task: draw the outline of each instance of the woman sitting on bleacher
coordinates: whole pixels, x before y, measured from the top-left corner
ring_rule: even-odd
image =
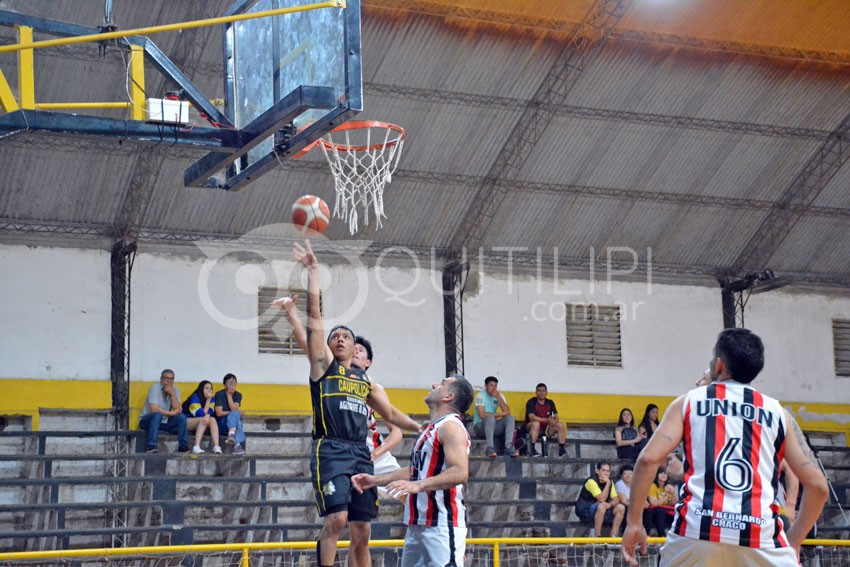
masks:
[[[182,404],[183,412],[187,417],[188,431],[195,431],[195,444],[192,450],[193,454],[203,454],[204,452],[200,445],[205,430],[209,428],[214,447],[212,453],[219,454],[223,453],[219,444],[219,434],[218,425],[214,415],[213,402],[213,387],[211,382],[205,380],[200,382],[195,391]]]
[[[644,445],[645,435],[641,435],[635,426],[633,412],[628,408],[623,408],[620,413],[617,426],[615,427],[614,434],[617,450],[617,456],[621,459],[636,460],[640,452]]]
[[[659,419],[658,417],[659,413],[658,406],[654,404],[648,404],[645,411],[643,418],[638,427],[640,434],[645,437],[645,444],[648,443],[654,433],[659,425]]]
[[[674,512],[674,506],[677,500],[675,487],[667,483],[668,478],[664,467],[658,469],[654,482],[650,487],[648,499],[649,504],[643,513],[643,522],[645,530],[648,536],[654,527],[658,537],[665,537],[667,530],[672,524]]]

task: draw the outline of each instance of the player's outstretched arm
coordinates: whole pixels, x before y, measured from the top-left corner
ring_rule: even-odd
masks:
[[[364,491],[377,486],[384,486],[395,481],[409,478],[410,473],[409,468],[402,468],[395,471],[381,475],[376,476],[363,473],[358,474],[351,477],[352,485],[358,493],[363,493]]]
[[[292,336],[301,349],[306,353],[308,352],[307,339],[307,332],[300,320],[298,316],[298,311],[295,303],[298,296],[294,295],[280,298],[272,302],[271,306],[278,307],[283,310],[292,330]]]
[[[317,258],[309,241],[305,241],[303,246],[296,242],[293,246],[293,250],[295,257],[307,271],[308,278],[307,293],[307,351],[311,367],[310,377],[313,381],[321,378],[333,358],[325,342],[324,335],[324,323],[320,307],[319,266]]]
[[[640,454],[635,465],[630,493],[627,524],[622,543],[622,555],[629,564],[637,566],[636,549],[639,545],[641,553],[646,554],[646,534],[642,523],[643,503],[647,500],[650,486],[654,479],[659,467],[666,462],[667,457],[681,441],[684,427],[682,413],[684,396],[680,396],[668,407],[660,424],[655,433]]]
[[[439,429],[439,438],[444,450],[446,469],[436,476],[415,481],[408,481],[398,480],[385,485],[389,493],[398,492],[414,494],[426,491],[445,490],[467,482],[468,478],[467,432],[460,423],[448,422]]]
[[[803,494],[800,507],[795,520],[787,533],[789,543],[799,551],[802,542],[820,515],[828,496],[828,487],[827,482],[813,454],[806,441],[803,433],[793,416],[786,412],[786,420],[790,431],[786,438],[785,460],[803,487]]]
[[[416,432],[423,426],[393,406],[388,397],[384,388],[372,380],[372,390],[366,402],[387,422],[408,431]]]

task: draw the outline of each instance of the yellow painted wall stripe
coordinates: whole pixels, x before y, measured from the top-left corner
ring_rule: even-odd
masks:
[[[18,104],[1,68],[0,71],[0,104],[5,112],[12,112],[18,110],[19,108]]]
[[[16,395],[0,397],[0,415],[25,415],[33,418],[33,429],[38,429],[39,409],[102,410],[111,409],[111,383],[101,380],[40,380],[11,378],[2,380],[4,390]],[[556,404],[565,422],[595,424],[615,422],[622,408],[627,407],[633,411],[636,421],[640,420],[647,404],[654,403],[663,411],[674,398],[658,396],[631,396],[615,394],[570,394],[550,393],[550,397]],[[305,385],[255,384],[240,383],[238,389],[243,395],[243,407],[248,415],[267,416],[306,416],[311,414],[311,401],[309,387],[305,380]],[[805,430],[844,434],[850,441],[850,404],[838,404],[799,402],[783,402],[783,406],[789,407]],[[393,404],[405,413],[422,415],[428,412],[423,400],[429,390],[387,388],[387,392]],[[130,424],[132,429],[138,428],[138,419],[148,390],[154,381],[130,383]],[[532,394],[523,392],[502,392],[517,420],[522,421],[525,404]],[[199,380],[180,380],[177,384],[184,399],[193,392]],[[216,392],[224,386],[219,381],[213,381]]]

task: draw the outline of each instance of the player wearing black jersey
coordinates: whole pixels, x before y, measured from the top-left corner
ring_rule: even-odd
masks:
[[[405,430],[418,431],[421,426],[391,404],[383,388],[376,383],[372,383],[364,373],[351,365],[356,336],[347,326],[339,325],[331,329],[326,342],[324,338],[324,322],[321,314],[319,300],[318,261],[310,245],[307,241],[303,247],[296,243],[294,249],[296,257],[308,273],[307,298],[307,352],[310,363],[311,394],[313,405],[313,440],[311,456],[311,470],[318,509],[324,520],[317,546],[320,567],[331,567],[335,561],[337,540],[348,522],[351,540],[348,564],[352,567],[370,567],[371,561],[368,546],[371,530],[371,519],[377,516],[378,495],[375,489],[359,494],[351,488],[351,476],[361,473],[371,474],[373,469],[369,449],[365,442],[369,406],[387,421]]]

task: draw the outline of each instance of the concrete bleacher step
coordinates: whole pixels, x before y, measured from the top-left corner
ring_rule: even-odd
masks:
[[[0,431],[0,548],[12,550],[112,546],[112,538],[123,533],[128,544],[139,545],[314,539],[321,524],[315,509],[309,471],[310,417],[246,419],[249,438],[246,456],[177,454],[175,436],[161,436],[161,454],[113,454],[117,442],[134,449],[143,432]],[[613,426],[603,425],[586,428],[569,426],[568,458],[556,458],[557,445],[551,443],[549,458],[483,457],[484,440],[473,440],[470,462],[470,480],[465,493],[470,515],[470,537],[581,536],[589,531],[574,517],[573,506],[581,485],[599,458],[610,461],[616,470],[619,464],[610,435]],[[825,443],[818,452],[846,510],[850,489],[850,448]],[[372,532],[378,537],[403,537],[402,506],[394,502],[384,502]],[[824,537],[848,537],[850,533],[837,505],[826,508],[822,520]],[[128,528],[123,532],[107,527],[114,512],[124,513]],[[403,468],[409,464],[409,450],[394,450]],[[416,436],[406,435],[404,444],[411,446]],[[118,464],[123,476],[115,476]]]

